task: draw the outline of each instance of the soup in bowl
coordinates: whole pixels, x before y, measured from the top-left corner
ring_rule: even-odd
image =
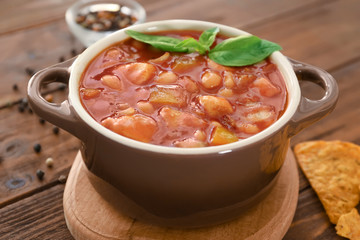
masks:
[[[81,151],[84,162],[89,171],[117,189],[116,199],[124,204],[123,212],[137,219],[170,226],[196,227],[223,222],[236,217],[244,210],[262,199],[273,185],[284,161],[290,144],[290,138],[304,128],[330,113],[335,106],[338,94],[336,82],[330,75],[321,69],[286,58],[277,50],[268,57],[251,65],[239,66],[225,66],[205,52],[173,52],[161,49],[130,37],[126,31],[131,30],[145,34],[185,39],[192,38],[198,40],[202,32],[217,27],[219,31],[209,50],[230,38],[251,35],[238,29],[210,22],[186,20],[167,20],[142,24],[118,31],[92,45],[74,60],[42,70],[33,76],[28,87],[29,102],[34,111],[43,118],[69,132],[81,140]],[[48,103],[40,94],[41,83],[54,81],[68,82],[69,93],[67,100],[59,104]],[[307,80],[320,84],[325,90],[324,98],[312,100],[302,96],[298,80]],[[101,194],[101,187],[94,186]]]
[[[106,49],[93,59],[82,75],[80,82],[80,101],[89,114],[98,122],[107,128],[117,133],[135,140],[164,146],[183,147],[200,147],[221,145],[238,141],[258,133],[274,123],[282,114],[286,107],[287,93],[284,81],[276,65],[267,59],[252,65],[237,67],[224,66],[217,63],[204,54],[171,52],[161,50],[132,38],[129,38]],[[170,31],[153,33],[154,36],[171,36],[180,39],[200,39],[201,31]],[[225,37],[216,37],[214,44],[224,41]]]

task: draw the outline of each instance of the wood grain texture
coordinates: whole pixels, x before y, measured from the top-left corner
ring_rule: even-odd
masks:
[[[58,178],[61,174],[67,175],[68,171],[79,148],[79,141],[65,131],[61,131],[56,136],[53,132],[53,125],[49,123],[40,124],[38,117],[27,112],[19,113],[16,106],[1,110],[0,119],[0,125],[7,128],[0,128],[0,155],[2,159],[0,165],[0,203],[0,207],[21,198],[21,195],[30,192],[36,192],[38,188],[56,183]],[[36,173],[37,169],[42,169],[45,173],[44,179],[41,181],[37,178]],[[46,167],[45,160],[51,156],[54,160],[54,166],[51,168]],[[33,145],[37,143],[41,144],[42,148],[41,153],[36,153],[33,149]]]
[[[63,213],[62,200],[64,186],[62,183],[61,185],[57,185],[45,191],[33,195],[25,199],[19,201],[13,204],[0,209],[0,239],[5,240],[13,240],[36,239],[42,240],[49,239],[54,240],[58,239],[65,240],[69,240],[73,239],[66,227]]]
[[[52,133],[50,125],[43,126],[38,124],[36,117],[18,113],[16,105],[10,109],[1,107],[9,101],[17,101],[25,96],[26,85],[29,77],[25,72],[26,66],[38,70],[58,62],[60,57],[71,58],[73,48],[80,52],[83,46],[72,37],[66,26],[63,14],[66,4],[70,4],[71,0],[29,0],[1,0],[0,5],[0,74],[0,195],[5,202],[0,202],[0,216],[6,214],[20,216],[18,222],[14,219],[11,226],[0,219],[0,239],[72,239],[64,222],[54,223],[55,229],[49,226],[36,209],[44,207],[42,202],[43,196],[48,195],[53,199],[53,204],[48,205],[56,215],[62,216],[61,189],[56,184],[56,179],[59,174],[66,174],[76,152],[71,150],[76,144],[76,139],[70,136],[60,143]],[[310,0],[302,1],[268,0],[246,0],[242,1],[228,0],[186,0],[182,1],[168,0],[139,0],[146,8],[149,20],[156,20],[174,18],[196,19],[214,21],[243,29],[266,39],[280,43],[284,48],[283,53],[298,60],[319,66],[331,72],[337,80],[340,88],[340,97],[337,108],[326,118],[304,130],[292,139],[292,145],[304,140],[317,139],[327,140],[340,139],[360,144],[359,113],[360,100],[358,79],[360,78],[360,24],[358,11],[360,2],[355,0]],[[300,171],[300,187],[299,204],[292,224],[284,240],[307,239],[344,239],[337,236],[333,226],[329,224],[328,220],[319,201]],[[56,155],[60,163],[46,173],[44,182],[39,182],[34,176],[36,169],[43,166],[45,160],[32,152],[32,143],[36,140],[47,145],[50,155]],[[23,215],[39,224],[29,229],[28,223],[20,220]],[[13,180],[11,186],[18,188],[10,191],[6,186],[6,180]],[[11,91],[14,83],[19,84],[19,92]],[[45,6],[58,6],[49,11]],[[33,207],[22,208],[22,204]],[[9,235],[13,231],[18,235]],[[7,231],[3,238],[4,228]]]
[[[298,177],[296,161],[291,151],[289,150],[286,161],[273,188],[269,193],[267,197],[253,208],[239,216],[239,218],[229,222],[212,227],[207,227],[196,229],[182,229],[161,227],[144,223],[133,219],[121,214],[122,205],[117,202],[115,197],[117,190],[113,187],[89,172],[83,163],[80,152],[77,156],[69,175],[64,194],[64,210],[66,222],[73,236],[78,240],[96,240],[155,239],[162,239],[181,240],[186,239],[209,240],[225,239],[228,240],[242,239],[251,240],[264,239],[279,240],[283,237],[291,223],[296,207],[298,195]],[[111,202],[104,199],[96,190],[92,184],[100,185],[103,192],[114,198]]]
[[[26,73],[26,69],[38,71],[59,62],[60,58],[69,59],[72,55],[81,53],[83,49],[82,45],[72,36],[67,28],[64,19],[60,21],[51,23],[45,26],[16,32],[0,37],[0,72],[2,75],[0,93],[0,107],[5,105],[9,102],[16,101],[26,96],[27,83],[31,76]],[[12,91],[13,84],[18,84],[19,91]]]
[[[335,71],[331,72],[338,84],[340,93],[337,105],[334,111],[327,117],[314,124],[301,132],[291,140],[293,145],[299,142],[309,140],[317,140],[321,139],[326,140],[338,140],[349,141],[360,145],[360,125],[358,124],[360,121],[360,103],[355,93],[360,92],[360,85],[356,83],[360,75],[360,61],[355,62]]]
[[[254,34],[266,39],[279,43],[283,48],[283,53],[287,56],[322,68],[330,71],[347,64],[360,59],[359,52],[355,49],[360,49],[360,15],[358,12],[360,4],[358,0],[351,0],[343,1],[339,0],[337,1],[327,1],[321,4],[298,11],[294,11],[289,14],[283,15],[262,24],[257,24],[244,29]]]
[[[146,0],[140,0],[140,1],[146,9],[148,14],[148,21],[171,19],[186,19],[210,21],[236,27],[242,27],[260,22],[265,22],[269,19],[295,10],[296,9],[307,7],[324,2],[323,0],[294,0],[290,1],[282,0],[255,1],[251,0],[244,0],[240,1],[232,0],[203,0],[163,1],[154,1],[150,3]]]
[[[66,10],[69,6],[75,2],[75,0],[30,0],[26,1],[20,0],[1,0],[0,11],[0,35],[43,24],[53,21],[63,19]]]

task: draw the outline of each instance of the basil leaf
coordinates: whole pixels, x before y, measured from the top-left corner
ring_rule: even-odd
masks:
[[[164,51],[177,52],[187,52],[188,50],[189,49],[181,47],[177,47],[175,46],[181,42],[181,40],[180,39],[164,36],[146,34],[132,30],[126,30],[126,34],[127,34],[131,37],[141,42],[143,42],[151,45],[154,47]]]
[[[215,38],[218,32],[219,32],[219,28],[218,27],[214,27],[214,28],[209,29],[205,31],[200,35],[199,39],[199,43],[204,46],[204,48],[208,51],[210,51],[210,48],[215,40]]]
[[[209,58],[219,64],[226,66],[244,66],[254,64],[264,59],[268,56],[275,51],[282,49],[278,44],[265,40],[259,38],[255,36],[238,36],[240,37],[231,38],[227,39],[220,43],[212,49],[209,53]]]
[[[197,51],[198,52],[201,54],[205,54],[205,53],[207,49],[199,42],[193,38],[188,38],[186,39],[185,39],[175,46],[176,47],[182,48],[186,48],[189,53]]]

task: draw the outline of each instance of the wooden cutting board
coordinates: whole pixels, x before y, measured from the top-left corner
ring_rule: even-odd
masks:
[[[84,164],[80,153],[78,153],[69,174],[64,193],[63,201],[65,218],[68,227],[71,233],[76,240],[141,240],[147,239],[182,240],[235,240],[243,239],[250,240],[265,239],[278,240],[282,239],[291,224],[297,205],[299,185],[299,180],[297,166],[293,153],[289,150],[284,165],[281,170],[276,184],[267,197],[261,202],[231,222],[211,227],[192,229],[178,229],[161,227],[140,222],[121,214],[116,205],[111,204],[103,199],[94,188],[90,181],[90,176],[94,180],[103,185],[104,190],[109,192],[116,191],[113,187],[89,172]]]

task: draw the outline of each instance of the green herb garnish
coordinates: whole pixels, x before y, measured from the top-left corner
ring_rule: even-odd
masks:
[[[198,41],[193,38],[189,38],[182,40],[170,37],[146,34],[131,30],[127,30],[126,33],[131,37],[139,41],[150,44],[154,47],[164,51],[173,52],[186,52],[188,53],[197,52],[204,55],[207,51],[210,59],[219,64],[226,66],[244,66],[254,64],[261,61],[274,52],[283,49],[278,44],[265,40],[264,40],[252,35],[240,36],[227,39],[215,46],[214,48],[210,49],[214,42],[216,36],[219,31],[218,26],[204,31],[200,36]]]

